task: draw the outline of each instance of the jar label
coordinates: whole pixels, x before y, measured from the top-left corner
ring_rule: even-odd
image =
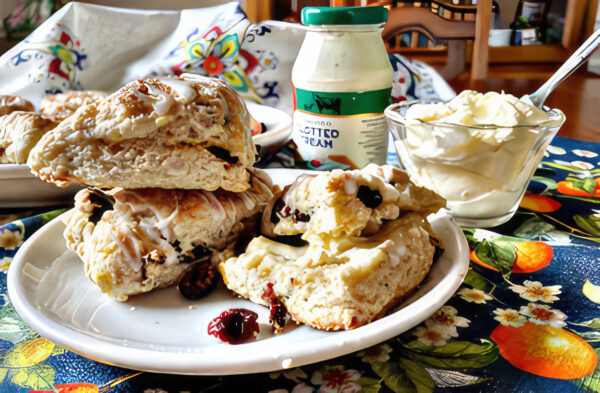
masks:
[[[391,88],[361,92],[316,92],[295,88],[295,106],[292,138],[302,158],[307,161],[309,168],[327,170],[338,168],[361,168],[370,163],[385,164],[387,156],[388,128],[383,111],[391,102]]]

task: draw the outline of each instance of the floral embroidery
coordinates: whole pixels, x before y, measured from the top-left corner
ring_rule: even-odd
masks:
[[[508,287],[510,289],[521,297],[532,302],[540,301],[546,303],[552,303],[560,299],[556,295],[560,294],[562,286],[558,285],[544,287],[541,282],[525,280],[523,286],[519,285],[513,285]]]
[[[18,66],[33,59],[43,59],[47,57],[48,61],[44,63],[38,68],[43,71],[38,74],[29,74],[30,79],[38,83],[44,78],[58,81],[60,85],[49,90],[48,92],[56,93],[65,90],[74,90],[83,89],[80,83],[77,79],[77,71],[83,71],[83,64],[87,57],[83,50],[80,41],[74,38],[73,35],[64,30],[67,28],[58,23],[45,38],[41,40],[32,39],[23,41],[23,49],[11,57],[14,66]]]
[[[321,393],[357,393],[362,387],[354,382],[359,380],[361,375],[358,371],[351,369],[345,370],[345,367],[341,365],[336,365],[338,366],[327,367],[314,372],[311,378],[311,383],[315,385],[320,385],[318,392]]]
[[[479,304],[485,304],[487,300],[492,300],[493,298],[489,295],[481,290],[477,289],[463,288],[456,293],[464,300],[468,302]]]
[[[523,316],[517,311],[513,309],[497,309],[492,312],[497,315],[493,318],[505,326],[509,326],[518,327],[523,326],[527,319]]]
[[[524,315],[529,317],[529,321],[536,324],[553,326],[559,328],[566,326],[566,323],[563,321],[566,319],[566,315],[559,310],[555,309],[551,309],[549,305],[542,305],[534,303],[530,303],[526,306],[522,306],[519,312]]]
[[[246,51],[241,49],[237,33],[227,34],[229,30],[223,32],[218,26],[214,26],[204,34],[197,28],[166,57],[181,58],[180,62],[170,67],[171,71],[178,75],[184,72],[217,77],[227,82],[244,98],[256,101],[260,101],[247,75],[258,63],[257,59]],[[240,60],[244,60],[245,68],[240,65]]]

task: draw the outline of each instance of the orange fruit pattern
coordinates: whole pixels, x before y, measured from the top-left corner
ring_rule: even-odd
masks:
[[[561,203],[549,197],[543,195],[531,194],[526,193],[520,203],[519,207],[530,210],[535,212],[546,213],[553,212],[559,209],[562,205]]]
[[[595,371],[598,361],[598,355],[588,343],[578,336],[565,330],[545,325],[538,325],[527,321],[522,327],[516,327],[500,325],[489,336],[498,345],[501,356],[518,369],[537,375],[551,378],[564,379],[575,379],[584,377]]]
[[[514,242],[516,258],[511,271],[514,273],[529,273],[537,271],[547,266],[551,261],[553,257],[553,251],[551,246],[543,242],[533,241]],[[471,251],[470,256],[471,261],[476,263],[491,270],[498,271],[495,267],[489,265],[480,260],[475,253],[475,251]]]
[[[578,189],[574,187],[574,183],[571,181],[561,181],[557,183],[557,192],[566,195],[573,196],[590,197],[595,196],[593,197],[600,197],[600,177],[595,179],[597,184],[594,190],[594,195],[591,194],[583,190]]]

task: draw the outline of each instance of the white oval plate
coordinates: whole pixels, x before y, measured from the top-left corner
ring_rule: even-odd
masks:
[[[172,287],[133,297],[124,304],[110,299],[88,280],[84,273],[83,265],[76,254],[66,249],[62,235],[65,225],[59,218],[44,226],[22,245],[10,266],[7,279],[9,296],[16,310],[29,326],[57,344],[89,358],[117,366],[153,372],[181,374],[234,374],[264,372],[303,365],[344,355],[379,343],[395,336],[420,323],[443,305],[456,291],[466,275],[469,261],[468,246],[461,230],[445,212],[431,217],[430,222],[446,248],[418,289],[390,314],[369,324],[351,331],[327,332],[289,323],[281,334],[272,336],[268,322],[268,309],[245,300],[234,298],[222,284],[206,298],[195,301],[186,300]],[[248,308],[258,313],[261,332],[257,341],[239,345],[226,344],[207,334],[207,326],[210,320],[228,308]],[[301,171],[280,169],[267,171],[280,186],[290,183]]]
[[[292,130],[292,118],[286,113],[278,109],[248,101],[245,101],[248,110],[254,119],[265,124],[267,132],[253,136],[254,143],[264,148],[275,146],[282,144],[289,138]]]
[[[60,188],[55,185],[41,180],[33,175],[27,165],[23,164],[0,164],[0,208],[29,207],[50,206],[68,203],[72,203],[74,194],[83,187],[77,185],[69,185],[68,187]]]

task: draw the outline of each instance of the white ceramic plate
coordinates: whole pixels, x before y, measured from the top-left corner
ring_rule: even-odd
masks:
[[[45,182],[34,176],[27,165],[23,164],[0,164],[0,208],[29,207],[50,206],[62,204],[66,202],[72,202],[73,196],[82,186],[73,185],[63,188],[58,187],[53,184]]]
[[[172,287],[137,296],[124,303],[111,300],[86,278],[82,264],[75,253],[66,250],[62,236],[64,225],[60,219],[56,219],[42,228],[23,244],[11,263],[8,275],[8,293],[15,308],[29,326],[59,345],[92,359],[124,367],[155,372],[182,374],[233,374],[263,372],[303,365],[336,357],[371,346],[395,336],[420,323],[443,305],[459,287],[468,269],[468,247],[461,229],[443,212],[430,219],[434,231],[440,236],[446,248],[421,286],[393,312],[383,318],[351,331],[327,332],[289,323],[282,334],[274,336],[270,333],[267,309],[244,300],[235,298],[221,285],[206,298],[195,301],[185,299]],[[226,344],[207,334],[207,326],[210,320],[228,308],[245,308],[258,312],[261,331],[257,341],[239,345]],[[267,171],[279,185],[290,183],[300,171],[280,169]]]
[[[278,109],[248,101],[246,101],[246,105],[249,112],[256,120],[265,124],[267,132],[252,137],[254,142],[254,143],[264,148],[274,147],[283,144],[290,136],[292,129],[292,118],[286,113]]]

